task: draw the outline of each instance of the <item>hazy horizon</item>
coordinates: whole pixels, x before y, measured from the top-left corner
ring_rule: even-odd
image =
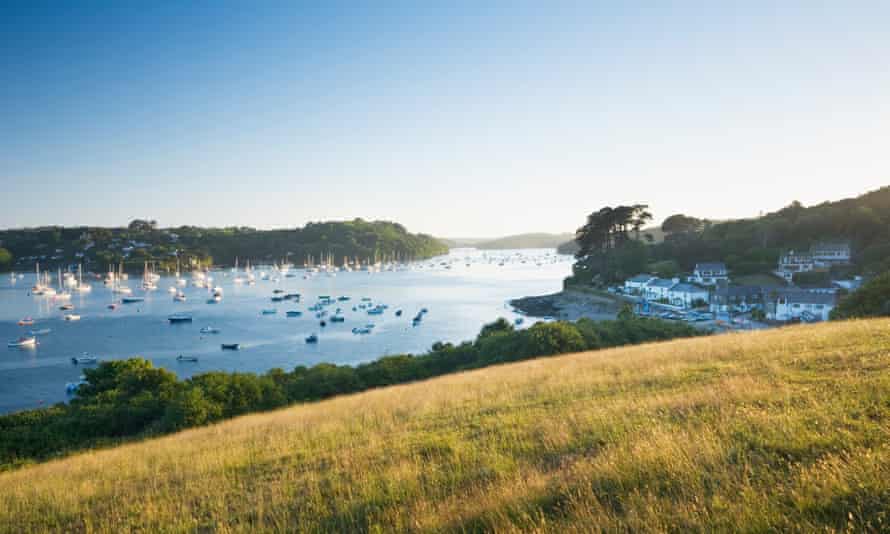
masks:
[[[161,225],[292,227],[319,220],[384,219],[439,237],[490,238],[530,232],[572,233],[590,212],[604,205],[648,202],[657,222],[676,212],[714,219],[752,217],[798,200],[808,205],[855,196],[890,183],[890,84],[889,5],[878,2],[784,3],[752,2],[732,7],[698,2],[613,4],[462,2],[434,5],[350,2],[325,4],[163,3],[134,7],[107,2],[67,4],[20,2],[0,6],[4,28],[0,50],[0,136],[0,171],[6,200],[0,211],[0,228],[64,225],[120,226],[135,218],[154,218]]]

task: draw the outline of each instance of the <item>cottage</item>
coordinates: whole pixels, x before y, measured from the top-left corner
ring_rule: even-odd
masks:
[[[726,313],[732,311],[746,312],[752,309],[763,305],[764,297],[764,288],[754,285],[721,285],[713,293],[710,300],[710,310],[715,313]]]
[[[808,322],[824,321],[829,319],[830,312],[836,305],[838,297],[834,294],[820,293],[798,290],[783,290],[777,292],[767,312],[767,318],[779,321],[787,321],[800,320]]]
[[[669,300],[669,290],[680,281],[678,278],[670,279],[655,278],[646,284],[643,290],[643,294],[647,299],[656,301],[661,300]]]
[[[685,283],[679,283],[672,286],[668,293],[669,300],[672,305],[687,308],[692,307],[699,302],[707,302],[709,297],[708,289],[693,284]]]
[[[643,294],[645,286],[656,277],[644,274],[640,274],[625,281],[624,286],[625,292],[632,294],[639,295]]]
[[[810,253],[815,263],[822,266],[828,266],[849,263],[851,258],[851,249],[849,241],[840,241],[838,242],[823,242],[815,244],[811,247]]]
[[[716,285],[719,283],[728,281],[728,272],[725,264],[721,262],[712,262],[708,263],[697,263],[694,270],[690,281],[701,285],[709,286]]]
[[[812,271],[817,267],[812,254],[808,253],[796,253],[793,249],[787,253],[782,255],[779,260],[777,269],[774,273],[787,281],[785,282],[792,282],[794,275],[798,273],[808,272]]]

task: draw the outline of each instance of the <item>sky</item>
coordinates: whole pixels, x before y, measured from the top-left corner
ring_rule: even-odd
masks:
[[[410,230],[442,236],[481,237],[519,233],[574,231],[589,213],[609,204],[647,203],[658,221],[676,212],[715,219],[755,216],[798,200],[806,204],[855,196],[890,182],[890,2],[836,1],[550,1],[263,2],[9,1],[0,5],[0,228],[46,225],[123,225],[135,218],[154,218],[161,225],[296,227],[311,221],[361,218],[399,221]]]

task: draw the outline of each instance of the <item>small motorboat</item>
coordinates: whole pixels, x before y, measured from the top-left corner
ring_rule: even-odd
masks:
[[[282,289],[277,288],[273,290],[273,294],[279,294],[284,293],[284,290]]]
[[[191,323],[193,320],[192,316],[187,314],[183,314],[173,314],[168,316],[168,320],[171,324],[178,323]]]
[[[69,303],[67,304],[65,304],[59,307],[60,310],[65,311],[69,311],[74,309],[74,305]]]
[[[48,328],[44,328],[46,329],[33,330],[28,333],[32,336],[36,336],[47,335],[52,331]]]
[[[395,315],[397,317],[401,317],[403,312],[402,310],[396,310]]]
[[[17,322],[19,326],[30,326],[34,324],[34,320],[30,317],[26,317]]]
[[[289,317],[299,317],[303,314],[301,313],[303,312],[295,310],[291,310],[286,312],[286,316]]]
[[[23,347],[32,347],[38,344],[36,337],[32,336],[22,336],[16,340],[8,342],[8,347],[12,348]]]
[[[339,296],[337,300],[341,302],[349,301],[352,298],[348,296]]]
[[[122,303],[127,304],[135,303],[139,303],[144,301],[144,297],[132,296],[126,296],[121,299]]]
[[[333,323],[341,323],[345,322],[345,317],[339,315],[335,315],[330,317],[330,321]]]
[[[239,350],[240,348],[240,344],[236,343],[232,343],[228,344],[225,343],[221,344],[221,349],[224,350]]]
[[[277,310],[275,309],[263,309],[261,312],[262,315],[273,315],[277,313]]]
[[[80,356],[72,357],[71,359],[73,364],[94,364],[98,362],[98,358],[85,353]]]
[[[305,342],[308,344],[314,344],[318,342],[318,337],[315,333],[305,338]]]
[[[319,324],[320,324],[320,327],[324,328],[325,326],[326,328],[327,324],[325,320],[321,320]]]
[[[64,320],[67,321],[79,321],[81,318],[81,316],[77,314],[68,314],[64,315]]]
[[[287,299],[283,296],[274,296],[270,298],[271,302],[281,302]]]
[[[217,328],[209,326],[204,327],[200,329],[200,334],[217,334],[221,331]]]
[[[180,354],[176,359],[181,362],[197,362],[198,358],[195,356],[185,356]]]

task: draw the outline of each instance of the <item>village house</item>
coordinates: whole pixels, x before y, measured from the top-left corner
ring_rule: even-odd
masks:
[[[764,300],[764,290],[762,287],[753,285],[719,285],[710,297],[710,311],[714,313],[727,313],[732,311],[745,312],[758,307],[762,307]]]
[[[657,277],[645,274],[640,274],[626,280],[624,284],[624,288],[626,293],[637,295],[643,294],[645,286]]]
[[[647,283],[643,290],[645,298],[649,300],[667,300],[669,297],[669,289],[679,282],[679,279],[671,279],[655,278]]]
[[[689,308],[700,302],[708,303],[709,295],[708,290],[702,287],[688,283],[676,283],[668,290],[668,297],[671,305]]]
[[[840,241],[838,242],[824,242],[813,245],[810,252],[813,260],[817,265],[826,266],[848,264],[851,259],[851,249],[849,241]]]
[[[696,263],[693,274],[688,281],[707,286],[712,286],[722,282],[728,282],[728,272],[725,264],[721,262],[711,262],[707,263]]]
[[[829,319],[830,312],[836,306],[837,298],[835,294],[806,291],[791,289],[775,291],[766,311],[768,318],[777,321],[790,321],[799,320],[807,322],[825,321]]]
[[[778,276],[782,277],[786,282],[791,283],[795,274],[812,271],[817,267],[812,254],[808,253],[797,253],[793,250],[791,250],[780,257],[777,269],[774,273]]]

